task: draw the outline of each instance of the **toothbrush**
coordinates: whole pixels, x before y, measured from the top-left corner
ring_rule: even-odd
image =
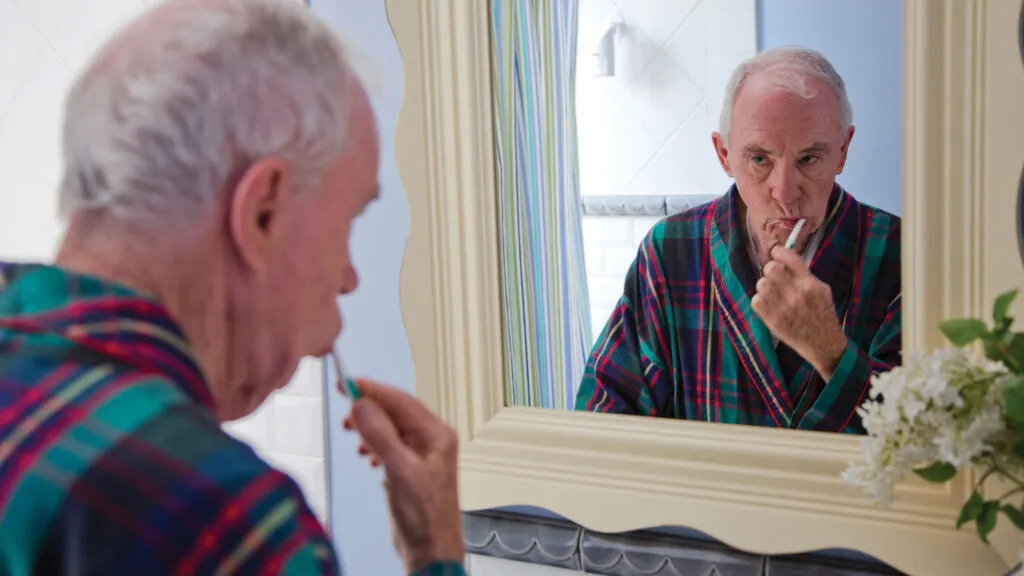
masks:
[[[330,355],[339,380],[338,388],[342,395],[354,400],[360,397],[359,391],[354,382],[346,376],[341,364],[339,356],[335,351],[331,351]]]
[[[801,231],[806,222],[806,218],[801,218],[797,223],[787,240],[785,244],[785,248],[789,250],[793,249]]]

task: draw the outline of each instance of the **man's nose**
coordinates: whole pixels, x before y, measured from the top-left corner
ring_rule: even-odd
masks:
[[[357,289],[359,282],[359,277],[358,273],[352,265],[348,264],[346,267],[346,271],[340,293],[343,295],[352,293]]]
[[[770,183],[772,196],[778,203],[784,206],[788,205],[796,201],[801,195],[802,176],[799,170],[795,167],[780,163],[773,172]]]

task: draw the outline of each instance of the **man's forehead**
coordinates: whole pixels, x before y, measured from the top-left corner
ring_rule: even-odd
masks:
[[[787,97],[752,99],[742,103],[738,98],[733,117],[732,133],[743,147],[757,145],[768,148],[783,140],[799,148],[827,148],[827,143],[842,136],[842,128],[838,108],[817,95],[808,100],[792,93]]]
[[[782,152],[782,148],[788,148],[801,154],[815,153],[816,152],[822,153],[829,152],[833,147],[828,141],[824,140],[807,139],[803,142],[794,142],[790,145],[783,144],[779,145],[770,138],[759,139],[755,137],[753,138],[748,138],[742,148],[744,152],[751,154],[777,154]]]
[[[734,115],[771,115],[797,113],[825,114],[839,118],[839,103],[837,98],[824,82],[816,78],[802,78],[803,86],[794,86],[789,84],[793,79],[773,77],[769,70],[754,75],[747,79],[734,100]]]

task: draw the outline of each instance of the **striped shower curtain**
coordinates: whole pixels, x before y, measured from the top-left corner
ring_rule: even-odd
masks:
[[[496,130],[497,179],[506,354],[506,405],[561,409],[571,408],[591,343],[589,305],[583,256],[575,104],[575,70],[579,0],[491,0],[492,28],[493,90]]]

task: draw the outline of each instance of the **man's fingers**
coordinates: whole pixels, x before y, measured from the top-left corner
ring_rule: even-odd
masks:
[[[765,307],[764,297],[760,294],[755,294],[751,299],[751,307],[754,311],[757,316],[764,320],[764,315],[766,310]]]
[[[776,260],[771,260],[763,267],[763,276],[768,277],[773,277],[782,280],[788,279],[791,275],[789,270],[783,262]]]
[[[351,417],[355,426],[362,438],[363,445],[369,453],[376,457],[388,467],[404,468],[411,465],[416,456],[405,444],[400,433],[388,412],[378,405],[376,401],[368,398],[360,398],[353,404]]]
[[[419,400],[404,391],[369,380],[361,379],[355,381],[362,398],[372,400],[374,404],[387,413],[390,419],[401,432],[413,434],[429,442],[439,440],[443,431],[437,424],[437,419]]]
[[[771,278],[763,277],[756,283],[755,288],[757,295],[761,295],[761,307],[777,305],[781,294],[782,289],[778,280]]]
[[[791,250],[787,249],[784,246],[778,245],[771,250],[770,254],[773,261],[777,261],[782,264],[794,275],[803,275],[811,273],[802,257]]]

